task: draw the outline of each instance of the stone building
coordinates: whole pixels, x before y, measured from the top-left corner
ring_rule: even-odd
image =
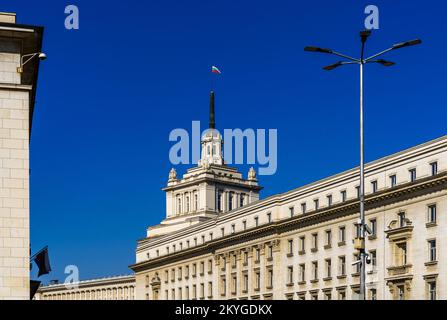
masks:
[[[222,139],[214,127],[214,118],[202,140],[202,156],[197,167],[191,169],[180,179],[172,169],[165,189],[167,198],[166,219],[159,225],[148,228],[147,237],[138,241],[135,264],[129,267],[135,272],[137,299],[297,299],[357,299],[359,294],[359,269],[357,252],[354,248],[354,240],[358,235],[359,185],[359,170],[356,168],[287,192],[259,200],[259,189],[255,171],[251,169],[246,180],[236,169],[226,166],[221,153]],[[370,262],[367,268],[367,299],[447,299],[447,258],[442,253],[447,244],[447,219],[444,214],[447,208],[447,136],[426,143],[366,164],[366,217],[372,234],[365,240]]]
[[[39,61],[37,57],[27,56],[30,60],[22,69],[18,69],[21,63],[21,57],[41,51],[43,28],[34,26],[17,24],[15,14],[7,13],[0,13],[0,160],[0,299],[29,299],[30,291],[29,260],[30,256],[29,203],[29,153],[30,133],[35,102]]]
[[[67,284],[53,283],[47,286],[41,287],[35,296],[35,300],[135,300],[135,278],[132,274],[126,276],[121,276],[104,278],[100,279],[88,280]]]

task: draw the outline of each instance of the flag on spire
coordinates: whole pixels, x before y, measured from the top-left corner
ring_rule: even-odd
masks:
[[[212,73],[219,74],[221,74],[221,72],[216,66],[212,66],[212,70],[211,68]]]

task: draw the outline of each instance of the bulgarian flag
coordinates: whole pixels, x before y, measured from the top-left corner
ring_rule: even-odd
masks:
[[[216,66],[212,66],[212,70],[211,68],[212,73],[219,74],[221,74],[221,72]]]

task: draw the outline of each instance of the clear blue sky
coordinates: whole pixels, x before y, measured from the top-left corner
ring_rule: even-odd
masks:
[[[217,65],[223,73],[217,85],[217,128],[278,128],[279,161],[277,175],[261,178],[263,197],[285,191],[356,166],[358,161],[358,70],[354,67],[343,68],[331,73],[323,72],[320,67],[337,60],[329,56],[304,53],[303,46],[313,44],[338,49],[352,55],[358,55],[358,33],[363,27],[364,9],[367,4],[377,4],[381,11],[380,29],[370,39],[368,51],[372,53],[397,42],[419,37],[425,42],[422,46],[396,51],[387,57],[399,63],[394,67],[368,66],[366,77],[366,159],[372,160],[446,134],[446,36],[445,15],[447,5],[440,1],[361,1],[357,0],[315,1],[55,1],[3,0],[0,10],[18,12],[18,22],[45,26],[44,49],[48,56],[41,69],[31,145],[31,235],[33,252],[48,244],[54,272],[43,279],[63,279],[64,266],[76,264],[83,279],[131,272],[126,266],[133,263],[136,240],[143,237],[147,226],[158,223],[165,215],[165,198],[161,188],[166,184],[169,168],[169,132],[175,128],[190,128],[192,120],[207,120],[210,65]],[[66,4],[77,4],[80,10],[80,31],[67,31],[64,27],[64,9]]]

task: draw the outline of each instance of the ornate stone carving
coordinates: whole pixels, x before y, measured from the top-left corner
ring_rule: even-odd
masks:
[[[255,170],[252,166],[249,170],[248,175],[248,180],[251,181],[257,181],[257,175]]]
[[[177,173],[175,169],[173,168],[172,168],[169,173],[169,179],[170,183],[172,181],[176,181],[177,179]]]

